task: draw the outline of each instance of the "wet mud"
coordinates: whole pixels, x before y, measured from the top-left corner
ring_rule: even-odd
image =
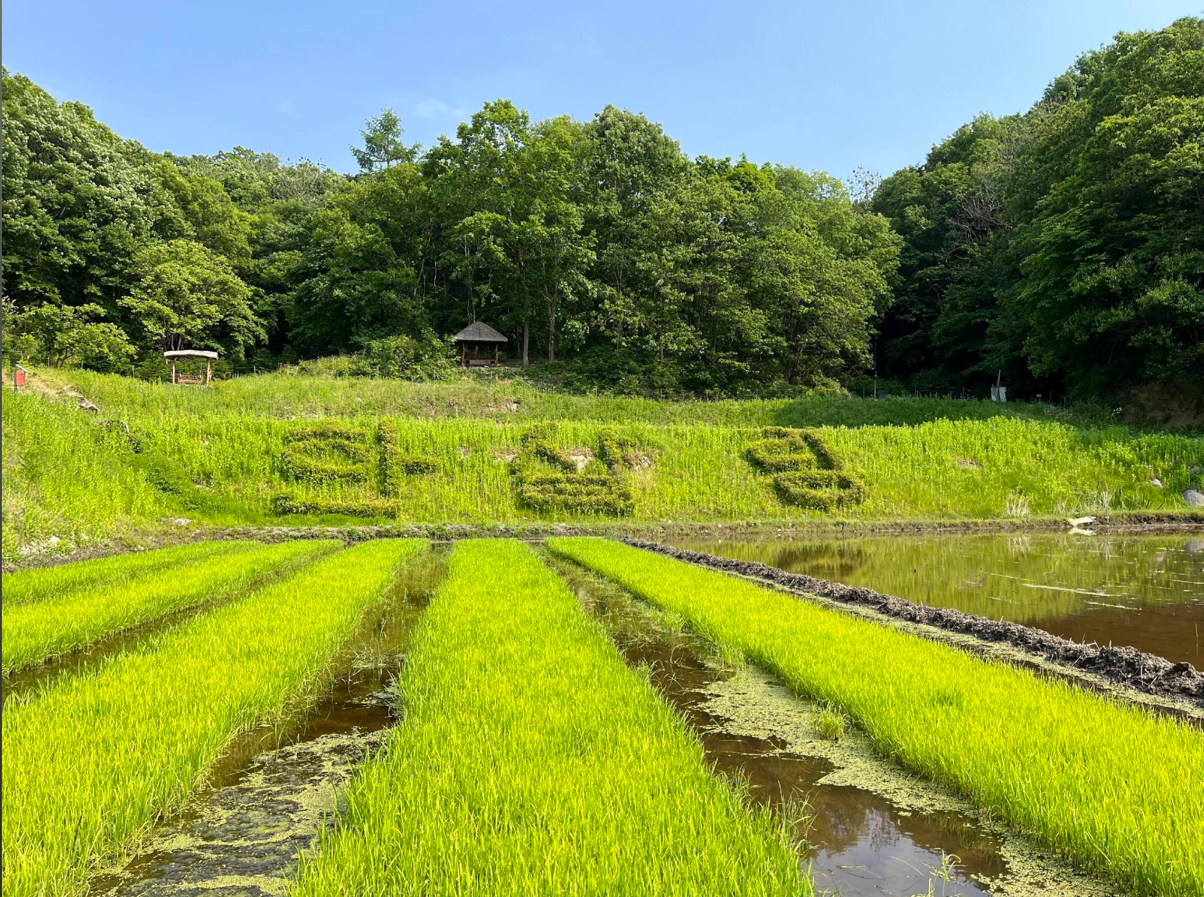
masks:
[[[969,637],[984,643],[1003,644],[1056,666],[1088,674],[1139,693],[1181,700],[1199,710],[1204,709],[1204,675],[1187,662],[1175,662],[1129,647],[1074,642],[1034,627],[988,618],[947,608],[936,608],[860,587],[851,587],[755,562],[730,559],[629,538],[627,544],[702,566],[759,580],[804,596],[817,596],[842,604],[866,609],[895,619]]]
[[[372,753],[379,748],[395,719],[391,686],[402,667],[408,639],[442,574],[441,557],[433,556],[407,570],[383,612],[370,620],[340,665],[342,672],[322,697],[286,726],[263,727],[239,737],[211,772],[208,783],[182,813],[160,825],[125,862],[103,871],[89,881],[89,894],[110,897],[260,897],[285,894],[301,853],[315,846],[326,826],[340,809],[341,788]]]
[[[1082,877],[1046,851],[984,819],[962,799],[919,780],[875,756],[867,739],[851,728],[835,740],[822,733],[818,707],[803,700],[763,670],[729,663],[675,618],[652,609],[620,588],[563,561],[551,560],[591,614],[600,620],[630,665],[646,669],[653,686],[693,728],[715,770],[745,790],[751,803],[793,820],[802,862],[820,891],[854,897],[965,895],[1099,897],[1117,892],[1090,878]]]

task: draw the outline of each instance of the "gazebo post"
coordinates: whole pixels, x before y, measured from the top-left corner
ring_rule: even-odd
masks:
[[[207,387],[210,385],[212,369],[212,363],[210,359],[206,359],[206,379],[205,384]]]
[[[493,360],[493,364],[497,366],[498,360],[498,344],[494,342]]]
[[[176,382],[176,362],[174,357],[171,362],[171,381],[174,385]]]

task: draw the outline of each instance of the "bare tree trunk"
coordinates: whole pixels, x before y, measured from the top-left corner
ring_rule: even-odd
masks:
[[[549,362],[555,362],[555,334],[556,312],[554,303],[549,299],[548,308],[549,314],[548,357]]]
[[[524,318],[523,327],[523,339],[522,362],[524,368],[529,366],[529,315]]]

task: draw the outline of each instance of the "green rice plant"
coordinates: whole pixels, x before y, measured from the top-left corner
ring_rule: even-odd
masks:
[[[629,669],[599,626],[584,615],[575,598],[529,547],[515,541],[467,540],[455,545],[446,576],[413,638],[399,692],[405,719],[348,789],[343,817],[314,854],[303,856],[293,897],[360,894],[467,895],[590,894],[629,895],[756,895],[812,893],[786,834],[766,813],[749,813],[738,794],[708,772],[701,746],[686,723],[661,702],[640,672]]]
[[[548,548],[610,578],[657,606],[680,612],[708,639],[743,650],[752,662],[768,667],[799,693],[842,711],[868,734],[877,749],[914,772],[947,785],[1077,863],[1112,877],[1120,886],[1138,894],[1199,897],[1204,891],[1204,740],[1194,727],[1004,664],[985,661],[963,651],[841,613],[727,575],[600,539],[553,539]]]
[[[82,893],[89,868],[131,846],[155,819],[179,809],[232,739],[250,728],[282,720],[324,684],[336,657],[361,624],[365,611],[384,597],[402,561],[420,550],[423,542],[388,540],[362,544],[321,559],[286,579],[170,629],[131,652],[115,656],[83,675],[62,679],[24,699],[14,699],[4,707],[2,745],[4,859],[3,888],[6,897],[46,897]]]
[[[74,590],[52,595],[32,604],[4,605],[1,612],[3,633],[2,663],[3,675],[91,644],[104,636],[200,603],[220,600],[248,588],[263,577],[332,549],[331,542],[301,541],[267,546],[251,542],[226,543],[229,547],[210,556],[154,570],[142,576],[104,576]]]
[[[831,741],[838,742],[845,736],[847,725],[847,720],[843,713],[833,707],[820,705],[814,713],[814,724],[821,737]]]
[[[132,552],[87,560],[1,574],[3,606],[8,608],[41,600],[51,596],[60,597],[79,588],[93,586],[102,581],[114,581],[124,578],[129,579],[176,565],[205,559],[229,552],[240,550],[248,543],[236,541],[212,541],[194,543],[147,551]]]

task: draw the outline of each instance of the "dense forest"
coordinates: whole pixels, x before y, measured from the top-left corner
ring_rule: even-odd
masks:
[[[1126,34],[1081,58],[1023,115],[978,118],[935,147],[922,164],[859,185],[854,195],[834,177],[785,166],[684,155],[678,144],[645,116],[609,107],[585,123],[564,117],[535,121],[509,101],[491,102],[429,149],[406,143],[399,118],[388,109],[367,123],[352,149],[360,171],[352,175],[239,147],[210,157],[158,154],[113,133],[78,102],[60,103],[24,76],[3,74],[3,268],[5,356],[159,377],[165,348],[220,348],[226,371],[247,371],[317,356],[356,354],[364,371],[438,377],[446,363],[449,335],[477,318],[507,333],[513,360],[551,365],[576,385],[618,390],[717,395],[849,387],[872,371],[911,390],[982,393],[999,375],[1019,394],[1106,398],[1139,384],[1188,391],[1204,366],[1204,19],[1188,17],[1157,33]]]

